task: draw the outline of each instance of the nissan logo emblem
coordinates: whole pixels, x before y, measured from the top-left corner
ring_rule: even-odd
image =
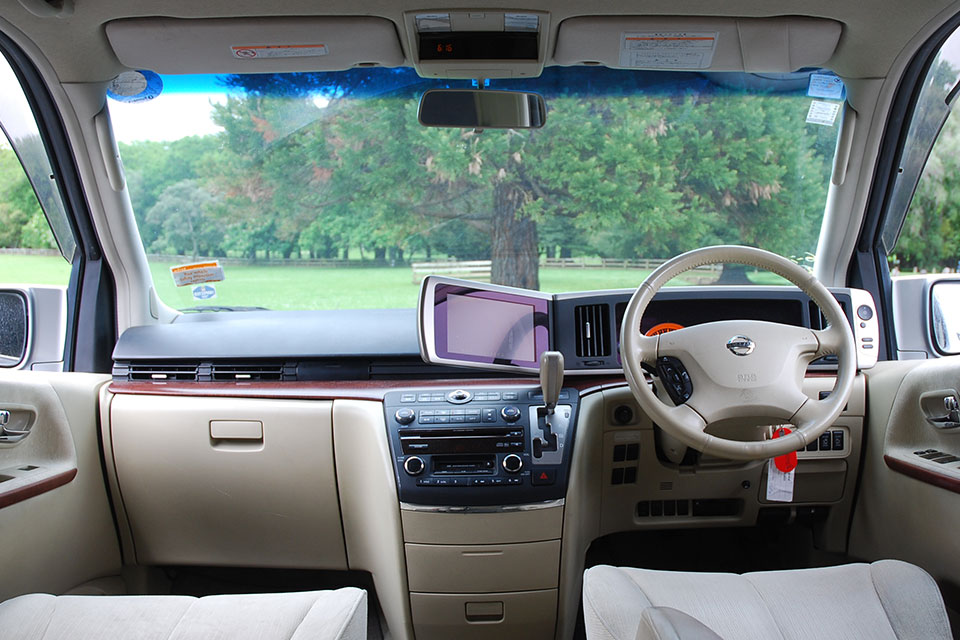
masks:
[[[748,337],[741,335],[736,335],[727,341],[726,346],[729,351],[735,355],[740,356],[746,356],[753,352],[756,344]]]

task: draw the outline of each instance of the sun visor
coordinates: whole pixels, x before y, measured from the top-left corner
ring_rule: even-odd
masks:
[[[791,72],[801,68],[822,66],[835,52],[842,30],[841,24],[832,20],[800,17],[748,18],[638,17],[578,17],[565,20],[559,26],[554,62],[561,65],[600,64],[613,68],[766,72]]]
[[[376,66],[395,67],[403,64],[404,57],[394,24],[389,20],[373,17],[291,17],[266,19],[201,19],[145,18],[115,20],[106,25],[106,34],[120,62],[133,69],[145,69],[171,74],[214,73],[259,73],[342,70],[357,66]]]

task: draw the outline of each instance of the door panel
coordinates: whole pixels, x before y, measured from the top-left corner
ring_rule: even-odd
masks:
[[[960,460],[951,460],[946,456],[929,456],[926,451],[938,451],[960,457],[960,429],[942,429],[928,422],[931,395],[960,391],[960,357],[953,356],[936,360],[883,362],[867,374],[869,403],[864,471],[851,529],[850,554],[862,559],[896,558],[918,564],[931,573],[940,585],[952,615],[960,604],[960,494]]]
[[[97,431],[97,400],[99,387],[109,381],[109,376],[91,374],[0,371],[0,411],[8,411],[7,431],[15,433],[0,440],[0,601],[24,593],[39,591],[60,593],[88,580],[120,573],[120,558],[117,537],[104,484]]]

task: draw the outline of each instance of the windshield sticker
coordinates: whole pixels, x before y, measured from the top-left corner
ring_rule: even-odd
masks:
[[[623,32],[621,37],[620,60],[620,67],[658,69],[705,69],[710,67],[716,47],[718,32]]]
[[[840,109],[840,103],[834,102],[828,102],[820,100],[813,100],[808,111],[806,118],[806,123],[829,126],[833,126]]]
[[[302,45],[268,45],[246,46],[231,46],[232,56],[238,59],[263,59],[324,56],[329,54],[325,44],[304,44]]]
[[[201,300],[209,300],[217,297],[215,286],[210,284],[200,284],[202,285],[197,285],[192,288],[192,293],[194,299]]]
[[[451,23],[450,14],[446,13],[433,13],[429,14],[420,14],[416,15],[416,24],[418,32],[439,32],[451,31]]]
[[[183,286],[201,284],[220,281],[224,281],[224,272],[218,261],[187,264],[171,267],[170,270],[176,286]]]
[[[160,76],[154,72],[146,70],[135,70],[121,73],[110,81],[107,86],[107,94],[110,98],[119,102],[132,103],[142,102],[151,100],[159,95],[163,88],[163,82]]]
[[[534,14],[510,13],[504,13],[504,31],[539,31],[539,17]]]
[[[842,79],[835,75],[831,74],[819,74],[815,73],[810,75],[807,93],[808,97],[838,100],[842,100],[844,93],[844,85]]]

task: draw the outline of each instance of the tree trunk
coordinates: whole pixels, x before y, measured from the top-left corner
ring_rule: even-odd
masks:
[[[383,247],[374,247],[374,261],[378,264],[384,264],[386,261],[387,248]]]
[[[572,257],[572,249],[565,247],[561,247],[559,256],[561,259],[570,258]]]
[[[517,213],[524,201],[524,191],[515,185],[500,182],[496,186],[494,192],[494,208],[491,233],[492,283],[536,290],[539,290],[538,267],[538,236],[536,222],[526,218],[517,219]]]
[[[722,285],[748,285],[753,284],[748,277],[745,265],[730,263],[723,264],[721,275],[715,284]]]
[[[349,248],[345,247],[342,251],[342,259],[344,260],[348,260],[349,258]],[[361,254],[362,252],[362,247],[361,249]]]

